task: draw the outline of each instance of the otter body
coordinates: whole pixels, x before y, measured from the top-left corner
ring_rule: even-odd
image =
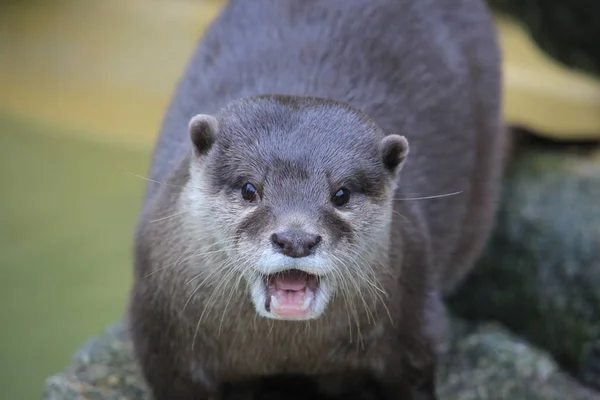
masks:
[[[435,399],[435,344],[443,338],[444,315],[441,297],[459,284],[482,248],[492,225],[502,168],[501,76],[499,52],[490,15],[480,0],[238,0],[228,2],[200,42],[177,89],[156,144],[146,195],[135,238],[135,280],[130,301],[130,324],[137,360],[156,400],[218,398],[222,384],[283,374],[299,374],[316,378],[327,392],[337,383],[362,372],[376,380],[389,398]]]

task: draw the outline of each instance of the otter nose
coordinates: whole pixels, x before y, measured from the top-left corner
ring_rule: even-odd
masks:
[[[293,231],[286,231],[278,233],[274,233],[271,237],[276,249],[285,255],[290,257],[297,258],[305,257],[311,254],[316,246],[321,242],[322,238],[321,236],[301,231],[291,230]]]

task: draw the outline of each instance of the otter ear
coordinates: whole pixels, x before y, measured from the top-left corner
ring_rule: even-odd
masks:
[[[189,121],[188,127],[191,140],[194,146],[195,153],[198,155],[203,155],[207,153],[214,143],[218,132],[218,123],[216,118],[212,116],[204,114],[198,114]]]
[[[405,160],[409,152],[409,145],[407,140],[404,136],[393,134],[394,135],[389,135],[384,138],[381,143],[381,155],[384,166],[395,176],[400,171]]]

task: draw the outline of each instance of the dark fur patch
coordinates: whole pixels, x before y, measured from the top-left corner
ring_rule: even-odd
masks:
[[[301,161],[296,161],[282,158],[278,157],[274,157],[271,164],[273,172],[277,179],[281,177],[287,178],[292,177],[297,178],[302,180],[306,180],[310,179],[311,175],[308,170]]]
[[[327,170],[325,174],[329,183],[329,187],[332,194],[341,187],[346,187],[353,193],[359,193],[369,197],[370,200],[376,203],[382,203],[385,199],[387,181],[386,181],[379,171],[361,169],[342,181],[338,182],[334,181],[331,176],[331,172]]]
[[[255,211],[248,217],[243,220],[239,225],[236,233],[238,237],[245,233],[249,238],[254,238],[258,236],[267,229],[266,228],[273,219],[273,215],[270,207],[259,205]]]
[[[333,212],[329,210],[322,211],[321,217],[323,222],[330,231],[334,242],[336,242],[344,238],[345,238],[350,242],[354,242],[354,232],[351,225]]]
[[[211,184],[209,186],[213,192],[212,194],[216,194],[224,190],[234,190],[241,189],[242,185],[250,178],[236,173],[237,167],[229,157],[228,152],[232,145],[228,141],[224,140],[217,144],[217,150],[209,164],[209,171],[208,175]]]
[[[381,175],[376,172],[364,170],[360,170],[352,176],[352,181],[360,188],[361,192],[367,196],[371,197],[375,201],[379,201],[383,200],[385,194],[385,190],[386,182],[382,179]]]

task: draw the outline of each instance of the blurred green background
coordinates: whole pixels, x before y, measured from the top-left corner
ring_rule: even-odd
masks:
[[[183,0],[92,0],[14,1],[0,2],[0,300],[0,399],[38,399],[45,377],[66,367],[71,355],[81,344],[123,314],[131,278],[131,239],[145,181],[132,175],[145,175],[153,142],[175,83],[199,34],[218,11],[221,1]],[[507,117],[513,122],[532,126],[551,136],[588,137],[600,133],[600,85],[593,78],[557,65],[537,50],[516,24],[506,19],[498,19],[505,56]]]
[[[128,171],[143,172],[146,162],[146,153],[68,137],[58,127],[36,124],[1,113],[0,118],[0,176],[3,188],[0,203],[0,252],[2,305],[0,309],[1,330],[0,335],[0,390],[2,399],[34,399],[39,397],[44,376],[65,366],[69,356],[85,338],[121,314],[130,278],[129,265],[130,233],[138,205],[141,183],[127,174]]]

